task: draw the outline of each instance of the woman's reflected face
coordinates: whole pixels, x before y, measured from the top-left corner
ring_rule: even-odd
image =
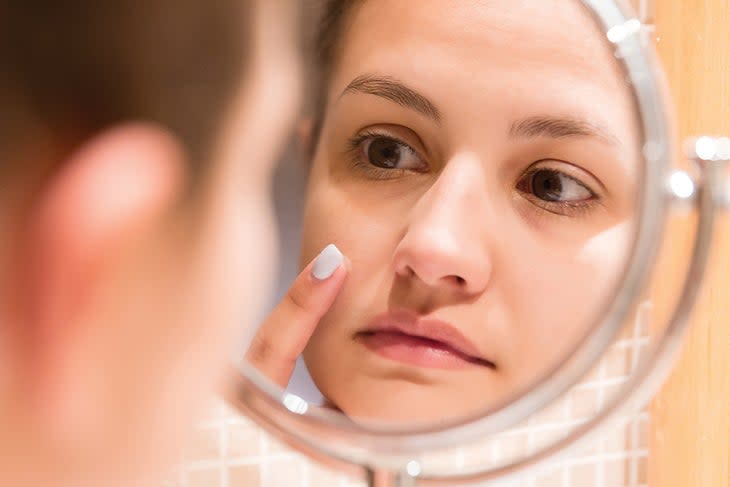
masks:
[[[339,55],[330,77],[323,121],[313,162],[305,212],[302,262],[309,262],[325,244],[336,243],[353,265],[343,291],[314,334],[303,356],[311,375],[326,398],[348,416],[402,421],[439,420],[473,412],[505,399],[538,378],[568,353],[600,312],[620,276],[631,241],[640,168],[638,129],[629,88],[603,37],[576,1],[442,1],[364,0],[353,9],[339,41]]]

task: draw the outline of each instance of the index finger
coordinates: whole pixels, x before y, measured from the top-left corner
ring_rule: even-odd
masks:
[[[301,354],[322,317],[332,305],[344,282],[347,272],[344,256],[335,245],[328,245],[297,277],[288,291],[256,333],[246,354],[246,359],[271,380],[282,387],[286,386],[293,371],[297,359]]]

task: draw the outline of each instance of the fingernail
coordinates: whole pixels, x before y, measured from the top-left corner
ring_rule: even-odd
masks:
[[[322,251],[315,260],[312,270],[313,277],[319,280],[324,280],[332,276],[339,266],[340,267],[344,261],[344,256],[334,244],[330,244],[322,250]]]

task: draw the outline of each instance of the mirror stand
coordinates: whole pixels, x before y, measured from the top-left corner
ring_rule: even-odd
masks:
[[[366,485],[369,487],[416,487],[418,479],[406,470],[398,472],[381,470],[372,470],[368,469],[366,472]]]
[[[718,174],[714,174],[709,181],[702,181],[706,184],[717,185],[713,190],[716,195],[715,204],[720,211],[725,211],[730,209],[730,175],[722,172],[730,167],[730,137],[721,137],[701,136],[688,139],[686,143],[686,155],[702,168],[703,165],[713,165]]]

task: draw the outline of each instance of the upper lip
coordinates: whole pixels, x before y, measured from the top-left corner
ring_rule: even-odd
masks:
[[[436,319],[420,317],[414,313],[406,312],[390,312],[378,315],[359,333],[392,332],[397,332],[416,337],[423,338],[439,342],[449,347],[469,361],[476,362],[494,368],[496,364],[483,356],[476,345],[450,323]]]

